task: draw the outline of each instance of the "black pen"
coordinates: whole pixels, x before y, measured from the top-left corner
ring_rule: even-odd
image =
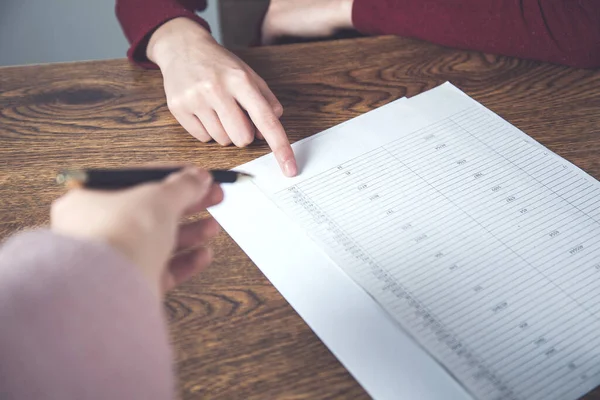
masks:
[[[174,168],[143,168],[121,169],[90,169],[63,171],[57,175],[56,180],[58,184],[62,184],[72,187],[82,187],[92,189],[114,190],[128,188],[140,184],[162,180],[171,174],[179,171],[186,167],[176,167]],[[215,183],[234,183],[243,178],[253,178],[248,174],[240,172],[224,170],[209,170]]]

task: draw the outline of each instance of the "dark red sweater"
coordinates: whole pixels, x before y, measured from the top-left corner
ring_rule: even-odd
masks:
[[[391,34],[422,39],[435,43],[452,47],[538,60],[584,68],[600,68],[600,0],[354,0],[353,21],[356,29],[365,34]],[[208,28],[207,23],[193,12],[206,8],[206,0],[116,0],[117,16],[131,45],[128,55],[131,60],[144,65],[148,65],[145,55],[145,48],[150,34],[164,22],[177,17],[188,17]]]

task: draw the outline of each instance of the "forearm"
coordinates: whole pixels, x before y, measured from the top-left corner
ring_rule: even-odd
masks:
[[[173,398],[173,375],[168,337],[160,303],[137,268],[105,244],[74,240],[45,231],[22,234],[8,241],[0,250],[0,397],[10,399],[43,398],[50,399],[82,398],[91,399],[125,398],[166,399]]]
[[[353,21],[355,28],[366,34],[391,34],[417,38],[448,46],[588,68],[600,67],[600,8],[595,0],[548,0],[536,1],[514,0],[462,0],[458,1],[436,0],[354,0]]]

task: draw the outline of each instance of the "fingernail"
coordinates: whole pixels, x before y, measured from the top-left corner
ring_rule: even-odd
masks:
[[[285,162],[283,166],[284,174],[289,177],[293,177],[296,176],[297,172],[297,168],[296,164],[294,160],[289,160]]]

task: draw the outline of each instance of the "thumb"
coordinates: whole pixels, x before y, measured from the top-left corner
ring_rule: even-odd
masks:
[[[177,216],[182,216],[188,208],[190,208],[197,204],[205,197],[209,194],[213,180],[211,175],[208,171],[194,167],[187,167],[181,171],[173,174],[163,180],[162,187],[162,191],[165,197],[166,208],[173,211]]]

